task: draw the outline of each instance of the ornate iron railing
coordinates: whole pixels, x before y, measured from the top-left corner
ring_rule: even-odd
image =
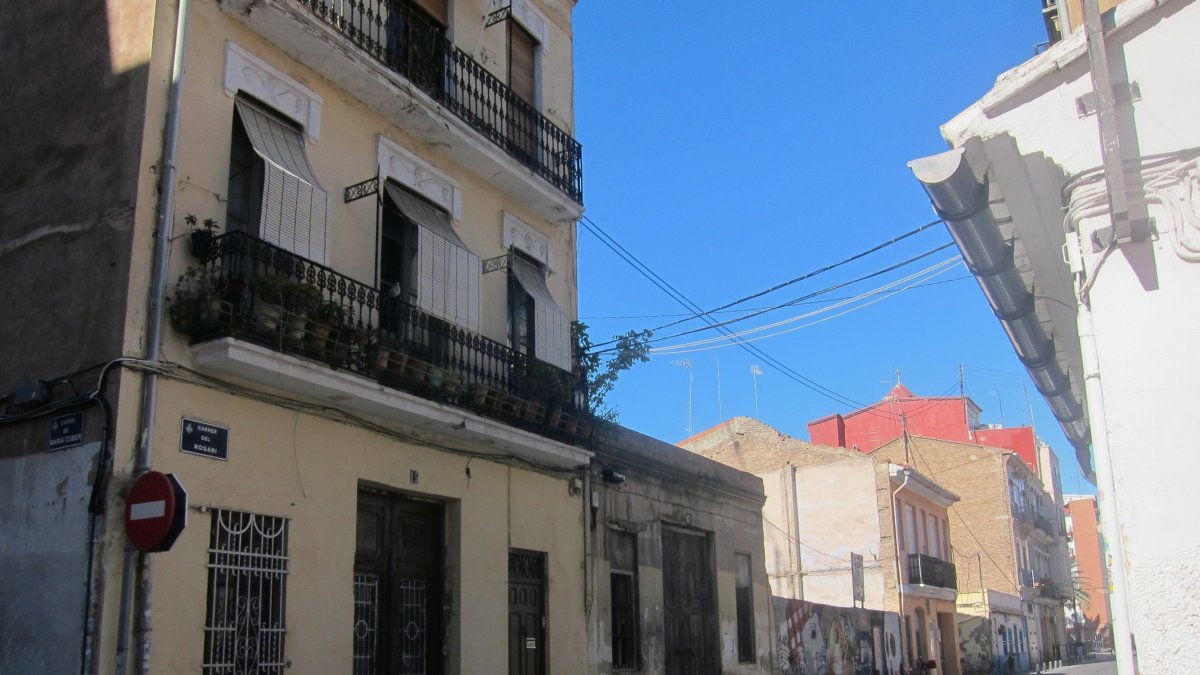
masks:
[[[1040,513],[1034,512],[1034,522],[1035,526],[1052,536],[1058,535],[1058,527],[1054,521]]]
[[[952,563],[922,554],[909,554],[909,583],[952,589],[957,589],[956,566]]]
[[[170,311],[173,325],[196,343],[223,337],[244,339],[278,351],[315,359],[375,379],[387,386],[473,410],[481,414],[571,442],[586,440],[591,431],[591,419],[584,409],[586,394],[585,379],[520,353],[504,345],[432,315],[407,302],[390,297],[375,288],[250,235],[235,231],[216,237],[201,259],[202,267],[192,269],[177,283]]]
[[[445,37],[444,29],[425,14],[404,0],[301,0],[311,11],[381,63],[403,76],[509,154],[578,203],[582,203],[582,148],[574,138],[521,98],[506,84]]]

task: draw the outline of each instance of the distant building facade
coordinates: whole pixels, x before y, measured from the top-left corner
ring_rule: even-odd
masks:
[[[1092,646],[1110,646],[1111,615],[1109,609],[1108,566],[1104,543],[1099,524],[1099,514],[1095,498],[1091,496],[1069,496],[1065,505],[1067,531],[1074,585],[1077,589],[1071,603],[1070,610],[1072,617],[1072,635],[1079,638],[1086,644]]]

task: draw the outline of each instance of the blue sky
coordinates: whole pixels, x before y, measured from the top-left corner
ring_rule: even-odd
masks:
[[[801,0],[736,3],[627,0],[584,0],[574,10],[577,135],[583,146],[587,216],[696,304],[709,309],[853,255],[934,219],[928,201],[905,162],[946,149],[937,127],[984,95],[1000,73],[1023,62],[1046,37],[1037,1],[821,3]],[[1037,432],[1058,451],[1067,492],[1090,491],[1058,426],[1025,374],[976,284],[961,267],[948,267],[922,285],[858,308],[862,301],[785,325],[790,329],[824,318],[823,322],[754,343],[770,355],[839,396],[834,401],[796,383],[737,347],[661,355],[623,375],[609,402],[618,408],[622,424],[673,443],[688,435],[688,372],[672,361],[692,361],[692,428],[698,432],[734,415],[757,416],[761,419],[791,435],[807,438],[806,422],[882,398],[901,370],[903,382],[919,395],[956,394],[963,363],[967,393],[984,409],[983,421],[1019,425],[1031,419],[1022,384],[1028,388]],[[662,325],[684,310],[584,230],[580,236],[580,312],[597,343],[619,332]],[[744,305],[763,308],[878,270],[951,241],[940,225],[870,256]],[[957,255],[952,248],[900,269],[829,295],[838,299],[863,293]],[[798,305],[734,325],[740,329],[788,319],[834,303]],[[712,336],[708,331],[660,343],[664,346]]]

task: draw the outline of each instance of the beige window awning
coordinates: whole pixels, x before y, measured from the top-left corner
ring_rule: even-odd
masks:
[[[544,268],[514,254],[512,258],[511,271],[517,281],[534,300],[534,349],[536,358],[567,371],[572,369],[572,357],[570,319],[557,305],[546,284]]]

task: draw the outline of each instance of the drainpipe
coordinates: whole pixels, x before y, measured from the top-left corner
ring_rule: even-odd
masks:
[[[593,516],[591,512],[592,487],[590,466],[584,469],[583,504],[584,525],[583,529],[584,539],[584,605],[585,617],[590,617],[593,602],[592,593],[592,526]]]
[[[896,499],[897,495],[907,484],[911,475],[910,470],[903,470],[904,477],[902,483],[891,494],[891,505],[893,512],[893,544],[896,564],[898,612],[902,625],[904,618],[904,595],[902,591],[903,581],[899,550],[900,522],[900,514]],[[909,654],[909,660],[911,663],[913,655]]]
[[[1111,579],[1113,590],[1110,604],[1113,641],[1118,673],[1122,675],[1133,675],[1137,672],[1133,654],[1130,614],[1127,603],[1128,589],[1122,539],[1118,519],[1115,482],[1111,460],[1100,366],[1091,307],[1080,298],[1077,302],[1077,321],[1085,379],[1085,388],[1092,431],[1092,445],[1094,450],[1102,530],[1113,559]]]
[[[163,153],[161,161],[151,285],[149,291],[144,356],[145,360],[156,360],[162,339],[164,306],[176,192],[175,172],[180,132],[180,117],[187,25],[190,0],[179,0],[172,67],[165,124]],[[150,638],[152,605],[151,559],[146,553],[136,555],[140,562],[134,612],[141,617],[137,630],[139,672],[149,673]],[[133,478],[150,471],[156,412],[158,375],[150,370],[144,376],[140,415],[139,441]],[[130,597],[133,593],[131,571],[134,555],[131,544],[126,540],[122,569],[118,646],[116,658],[116,672],[121,675],[126,672],[127,641],[130,617]]]

